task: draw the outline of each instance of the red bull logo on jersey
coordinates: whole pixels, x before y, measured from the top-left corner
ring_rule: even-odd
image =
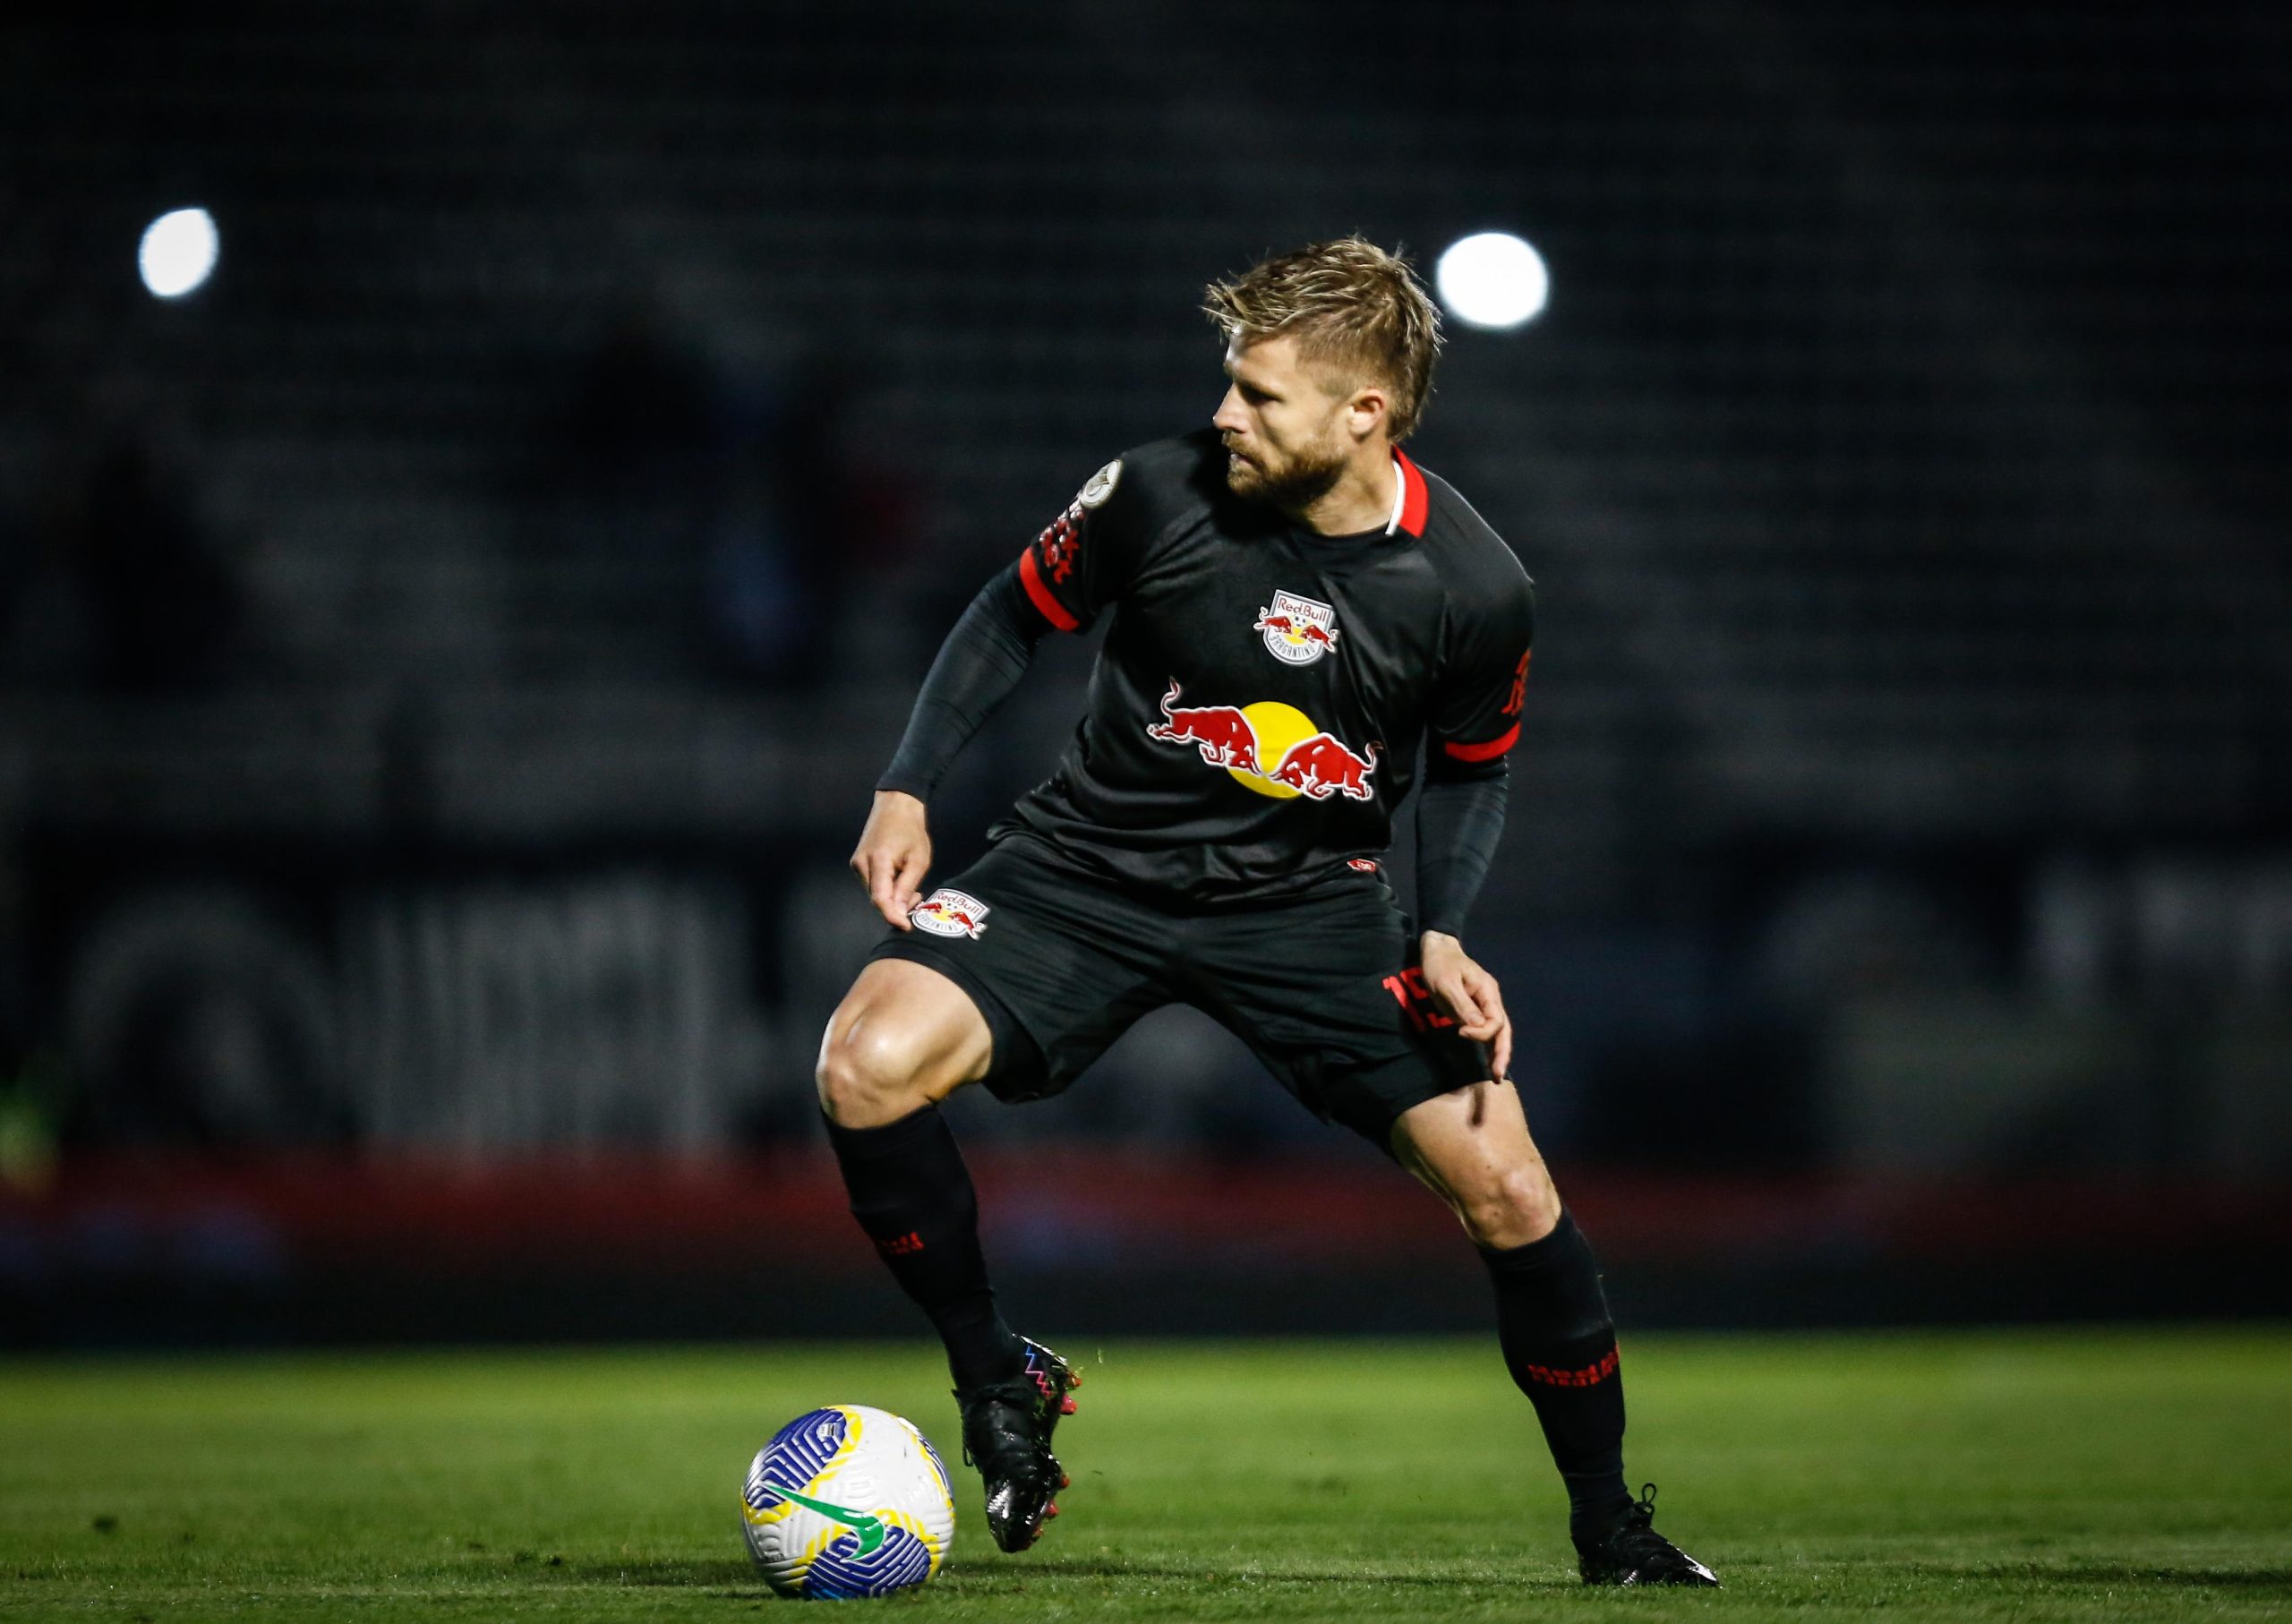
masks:
[[[950,888],[937,889],[909,912],[911,924],[918,929],[940,936],[976,939],[984,933],[988,907],[968,894]]]
[[[1368,745],[1365,755],[1357,755],[1327,732],[1321,732],[1287,748],[1271,775],[1273,782],[1288,787],[1315,800],[1340,793],[1352,799],[1367,800],[1373,797],[1367,782],[1375,768],[1377,745]]]
[[[1334,646],[1338,636],[1334,606],[1277,589],[1270,604],[1261,609],[1253,628],[1261,634],[1267,650],[1283,662],[1294,665],[1312,664]]]
[[[1174,680],[1160,702],[1163,722],[1147,724],[1146,734],[1158,741],[1194,748],[1204,765],[1221,768],[1251,791],[1279,799],[1302,796],[1319,802],[1336,795],[1364,801],[1373,799],[1371,782],[1378,762],[1379,746],[1373,741],[1357,754],[1291,705],[1265,700],[1239,707],[1226,705],[1183,706],[1181,685]]]
[[[1204,764],[1253,774],[1259,773],[1255,731],[1243,709],[1224,705],[1182,707],[1176,703],[1182,694],[1181,687],[1174,679],[1159,705],[1165,721],[1147,726],[1148,737],[1169,743],[1195,745]]]

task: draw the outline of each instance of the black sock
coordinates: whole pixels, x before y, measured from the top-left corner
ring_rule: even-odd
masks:
[[[1570,1215],[1564,1211],[1554,1232],[1538,1241],[1504,1251],[1482,1250],[1495,1288],[1501,1346],[1512,1377],[1532,1403],[1569,1496],[1571,1531],[1582,1536],[1621,1523],[1631,1500],[1624,1483],[1621,1451],[1626,1414],[1614,1332],[1592,1250]]]
[[[954,1136],[936,1105],[881,1127],[854,1130],[825,1124],[846,1185],[851,1211],[909,1296],[930,1317],[946,1347],[955,1385],[965,1389],[1017,1375],[1025,1363],[1022,1339],[1003,1321],[996,1304],[979,1235],[977,1194]]]

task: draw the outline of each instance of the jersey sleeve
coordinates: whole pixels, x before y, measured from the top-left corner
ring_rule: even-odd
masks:
[[[1458,626],[1441,683],[1436,690],[1429,724],[1432,771],[1499,762],[1518,740],[1534,628],[1534,588],[1526,576],[1517,571],[1499,590],[1487,594]]]
[[[1051,627],[1068,633],[1087,629],[1099,611],[1122,595],[1150,537],[1151,507],[1133,457],[1125,457],[1101,467],[1021,555],[1018,565],[1019,581],[1032,606]]]

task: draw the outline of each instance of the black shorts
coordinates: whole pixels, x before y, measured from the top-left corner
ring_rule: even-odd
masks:
[[[1036,836],[1011,834],[978,863],[932,892],[911,917],[916,927],[882,942],[870,957],[910,960],[942,972],[970,994],[996,1036],[988,1090],[1008,1102],[1044,1098],[1062,1090],[1142,1016],[1168,1003],[1193,1004],[1233,1031],[1309,1110],[1352,1129],[1390,1153],[1390,1128],[1403,1112],[1428,1098],[1487,1078],[1488,1056],[1430,1001],[1419,971],[1416,935],[1380,871],[1340,869],[1301,896],[1275,902],[1208,906],[1150,898],[1080,866]]]

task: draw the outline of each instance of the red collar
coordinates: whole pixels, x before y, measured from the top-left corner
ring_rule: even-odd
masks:
[[[1404,451],[1396,446],[1394,452],[1404,490],[1397,527],[1413,537],[1422,538],[1429,512],[1429,488],[1423,474]]]

